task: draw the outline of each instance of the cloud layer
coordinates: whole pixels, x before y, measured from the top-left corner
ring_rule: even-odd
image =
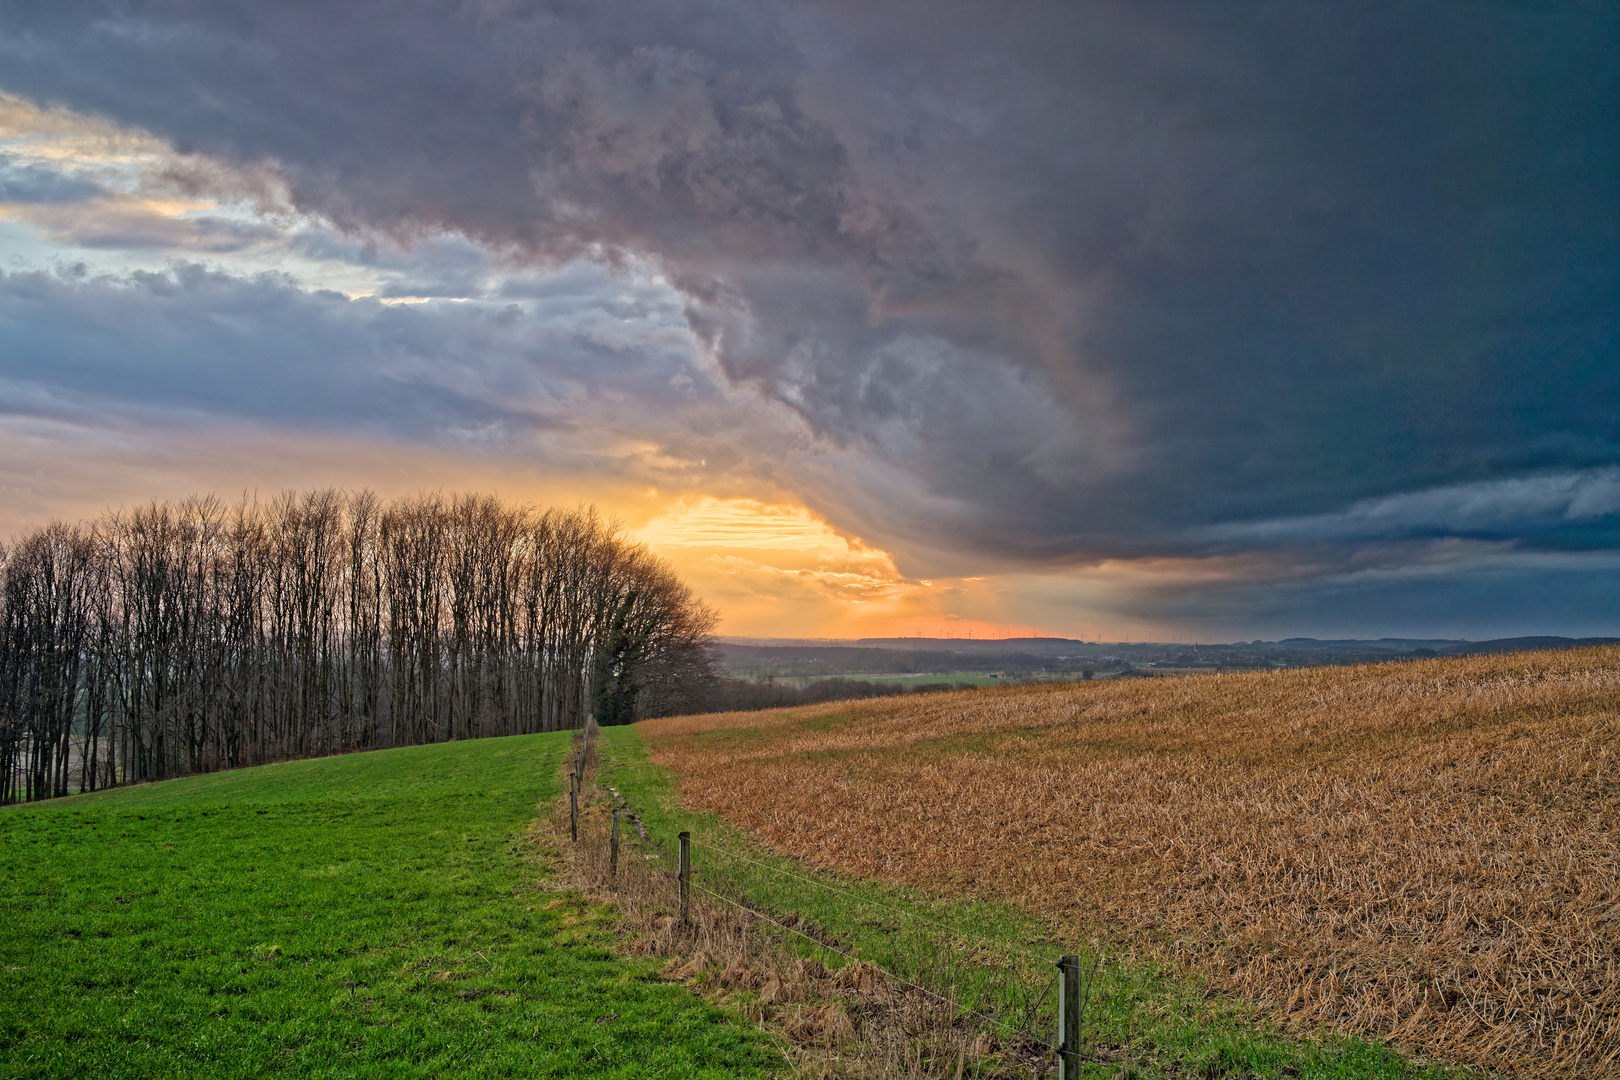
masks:
[[[171,157],[137,181],[0,158],[0,204],[66,243],[202,255],[267,247],[369,268],[388,279],[372,300],[324,296],[292,279],[181,267],[111,279],[12,274],[0,281],[0,310],[15,357],[1,369],[8,406],[25,411],[181,409],[524,453],[688,484],[770,485],[893,551],[916,573],[1243,558],[1246,596],[1272,582],[1296,613],[1330,601],[1292,585],[1370,566],[1432,568],[1432,542],[1487,543],[1530,559],[1552,552],[1608,553],[1620,545],[1620,323],[1620,16],[1601,5],[1080,3],[480,2],[331,4],[128,0],[19,7],[0,13],[0,90],[152,137]],[[576,298],[534,296],[582,274]],[[186,212],[148,213],[157,198],[197,202]]]

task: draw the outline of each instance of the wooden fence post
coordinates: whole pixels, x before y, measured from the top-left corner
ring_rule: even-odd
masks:
[[[610,878],[616,881],[620,836],[620,809],[614,808],[612,815],[612,821],[610,841]]]
[[[578,837],[578,786],[571,786],[570,795],[571,823],[571,840],[577,843]]]
[[[679,883],[680,917],[683,924],[689,921],[690,878],[691,874],[690,851],[690,832],[683,831],[678,834],[679,844],[679,870],[678,877]]]
[[[1067,953],[1061,957],[1058,966],[1060,971],[1059,988],[1059,1080],[1080,1080],[1081,1072],[1082,974],[1081,957]]]

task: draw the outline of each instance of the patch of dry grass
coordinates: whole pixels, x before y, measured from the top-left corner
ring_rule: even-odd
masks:
[[[616,870],[612,864],[609,844],[611,812],[617,792],[595,786],[594,749],[590,752],[578,842],[566,845],[570,884],[585,897],[611,906],[622,953],[666,959],[662,973],[782,1036],[790,1046],[791,1074],[801,1080],[921,1080],[928,1077],[1022,1078],[1047,1075],[1049,1062],[1044,1045],[999,1039],[938,996],[891,979],[881,968],[828,951],[828,965],[793,948],[788,935],[802,935],[806,941],[827,941],[830,935],[798,914],[777,922],[759,917],[749,909],[695,884],[687,919],[681,919],[675,874],[664,858],[636,839],[636,821],[626,818]],[[568,834],[567,811],[558,803],[549,830],[560,839]]]
[[[1620,648],[1144,681],[1053,684],[648,722],[643,728],[657,762],[675,770],[690,804],[722,814],[774,848],[822,867],[963,895],[1002,898],[1060,920],[1078,933],[1183,963],[1292,1024],[1383,1037],[1444,1059],[1533,1076],[1620,1076],[1620,776]]]

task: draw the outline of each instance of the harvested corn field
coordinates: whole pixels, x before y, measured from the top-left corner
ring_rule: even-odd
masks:
[[[965,895],[1009,899],[1107,947],[1172,959],[1293,1025],[1384,1037],[1439,1058],[1525,1076],[1620,1076],[1620,754],[1620,648],[1602,648],[1370,666],[1121,682],[1044,684],[758,713],[672,718],[643,725],[657,761],[677,771],[688,803],[723,814],[769,845],[823,867]]]

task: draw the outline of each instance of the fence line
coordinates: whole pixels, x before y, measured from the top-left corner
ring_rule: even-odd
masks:
[[[964,1005],[950,997],[939,993],[904,978],[886,968],[814,938],[798,929],[788,926],[753,908],[693,882],[691,887],[731,905],[752,916],[797,936],[817,947],[839,955],[852,962],[873,968],[895,982],[936,999],[962,1012],[974,1015],[1015,1035],[1026,1038],[1055,1052],[1058,1047],[1035,1035],[1026,1028],[1017,1027],[990,1015]],[[1057,976],[1055,975],[1044,992],[1049,993],[1055,984]]]
[[[1026,948],[959,929],[941,921],[916,914],[886,903],[869,899],[851,891],[744,856],[720,847],[689,838],[689,843],[779,876],[792,879],[829,893],[888,912],[924,927],[929,927],[958,938],[1002,950],[1008,955],[1038,962],[1051,963],[1051,957]],[[1032,1016],[1040,1010],[1037,1004],[1026,1006]],[[1092,964],[1091,970],[1094,975],[1098,965]],[[1016,979],[1017,972],[1015,968],[1011,976]],[[1027,994],[1019,993],[1018,997],[1025,998]],[[815,940],[807,935],[800,934],[810,940]],[[952,1001],[967,1011],[971,1010]],[[880,965],[873,964],[886,972]]]
[[[942,993],[783,922],[748,903],[691,880],[690,860],[677,860],[678,869],[673,872],[683,889],[696,888],[699,892],[819,948],[875,970],[895,984],[906,987],[952,1008],[959,1015],[971,1015],[1010,1036],[1058,1056],[1059,1080],[1079,1080],[1083,1067],[1133,1069],[1132,1075],[1144,1075],[1138,1067],[1099,1061],[1085,1062],[1080,1052],[1084,1006],[1094,991],[1100,963],[1085,964],[1079,956],[1072,957],[1077,983],[1063,988],[1079,992],[1060,994],[1056,1022],[1060,1036],[1055,1042],[1036,1034],[1034,1028],[1045,1001],[1061,983],[1071,957],[1066,955],[1053,966],[1057,969],[1039,991],[1033,993],[1019,968],[994,965],[990,970],[1008,972],[1001,991],[1003,1000],[1015,1001],[1026,1020],[1021,1024],[964,1004],[952,994]],[[959,929],[942,921],[920,915],[702,841],[692,840],[688,832],[681,837],[682,841],[770,873],[900,917],[917,926],[1003,951],[1007,956],[1050,963],[1052,959],[1028,948]],[[588,719],[581,736],[571,779],[582,785],[587,756],[598,732],[593,719]],[[669,856],[662,839],[648,833],[637,820],[643,848],[662,864]],[[571,821],[577,831],[577,799]],[[620,802],[627,802],[616,791],[612,792]]]
[[[1134,1061],[1107,1061],[1070,1050],[1064,1035],[1071,1033],[1076,1051],[1080,1047],[1085,1006],[1095,992],[1102,961],[1085,964],[1080,956],[1073,957],[1078,969],[1076,1002],[1068,1002],[1068,993],[1060,994],[1055,1019],[1060,1036],[1055,1042],[1036,1034],[1033,1028],[1045,1000],[1063,983],[1067,956],[1053,965],[1056,969],[1040,991],[1028,996],[1013,990],[1014,998],[1023,998],[1027,1021],[1022,1025],[1004,1020],[902,976],[896,972],[782,922],[755,907],[691,880],[690,863],[683,883],[758,920],[848,960],[875,970],[893,982],[922,994],[1057,1056],[1058,1080],[1080,1080],[1089,1065],[1092,1076],[1134,1077],[1143,1080],[1163,1080],[1163,1074]],[[687,833],[686,842],[753,867],[886,912],[922,926],[1029,960],[1051,963],[1050,957],[1029,948],[957,928],[951,925],[761,861],[690,837]],[[575,795],[582,794],[586,766],[601,729],[590,715],[579,735],[578,753],[570,773]],[[672,854],[631,810],[640,838],[636,845],[649,850],[648,856],[663,864]],[[1020,986],[1019,971],[1009,969],[1011,984]],[[628,809],[628,801],[609,785],[611,793]],[[659,871],[682,877],[679,869]],[[577,799],[572,820],[577,831]]]
[[[783,923],[752,906],[687,879],[687,885],[820,948],[877,971],[899,985],[908,987],[939,1001],[964,1014],[975,1016],[998,1028],[1043,1049],[1059,1055],[1059,1080],[1079,1080],[1084,1064],[1111,1068],[1113,1063],[1077,1060],[1072,1070],[1064,1060],[1065,1040],[1054,1042],[1035,1033],[1033,1027],[1043,999],[1049,998],[1062,976],[1062,960],[1052,965],[1056,969],[1040,991],[1025,998],[1028,1020],[1021,1026],[966,1005],[950,995],[932,990],[887,968]],[[687,837],[686,841],[784,877],[791,878],[826,892],[876,906],[913,921],[965,939],[999,947],[1031,959],[1052,963],[1050,958],[1033,951],[960,930],[933,919],[929,919],[886,904],[868,901],[850,892]],[[1093,989],[1101,965],[1094,963],[1082,969],[1080,1005],[1069,1029],[1079,1045],[1084,1007]],[[662,842],[648,835],[653,857],[663,864],[670,857]],[[1138,1065],[1119,1065],[1133,1076],[1147,1077]],[[1061,1031],[1065,1019],[1061,1013],[1055,1018]],[[664,867],[662,872],[680,876],[680,872]]]
[[[966,941],[1002,950],[1009,955],[1039,962],[1050,962],[1050,957],[1026,948],[959,929],[941,921],[916,914],[895,906],[863,897],[852,891],[747,857],[720,847],[689,838],[689,843],[779,876],[798,881],[825,892],[907,919],[920,926],[934,929]],[[963,1012],[978,1016],[1050,1050],[1058,1051],[1061,1047],[1035,1034],[1034,1027],[1043,1000],[1049,997],[1061,975],[1062,961],[1055,965],[1058,969],[1040,992],[1031,994],[1024,988],[1010,991],[1027,1019],[1022,1025],[1012,1025],[964,1004],[953,997],[930,990],[881,965],[862,959],[767,917],[751,906],[724,897],[729,902],[803,938],[846,958],[870,965],[895,981],[936,998]],[[1019,972],[1015,968],[1008,974],[1008,985],[1020,986]],[[710,895],[721,896],[716,891],[705,889]],[[1095,963],[1090,971],[1095,976]]]
[[[845,896],[857,902],[881,909],[922,924],[936,927],[956,936],[1022,955],[1030,959],[1044,961],[1050,957],[1027,948],[955,928],[944,922],[913,913],[883,902],[866,898],[837,886],[817,881],[811,878],[749,858],[723,848],[693,839],[691,843],[717,853],[780,875],[798,880],[818,888]]]

